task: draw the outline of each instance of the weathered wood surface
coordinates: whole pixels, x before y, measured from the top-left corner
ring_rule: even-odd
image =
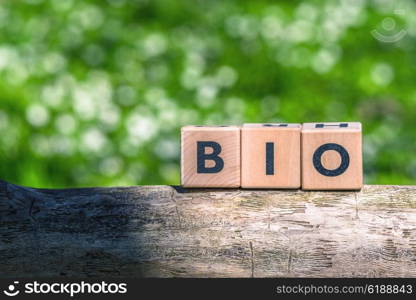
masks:
[[[92,276],[131,277],[272,277],[287,276],[325,277],[330,276],[367,277],[416,276],[416,186],[365,186],[361,192],[324,192],[232,190],[188,190],[167,186],[149,186],[122,188],[103,188],[56,190],[40,190],[22,187],[0,181],[0,277],[54,276],[77,277]]]

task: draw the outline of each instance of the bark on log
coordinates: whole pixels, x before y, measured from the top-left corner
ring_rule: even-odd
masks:
[[[26,188],[0,181],[0,277],[49,277],[54,276],[77,277],[234,277],[408,277],[416,277],[416,186],[365,186],[361,192],[318,192],[263,190],[189,190],[167,186],[146,186],[122,188],[98,188],[55,190]]]

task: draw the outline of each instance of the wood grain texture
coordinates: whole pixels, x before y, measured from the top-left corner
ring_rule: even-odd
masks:
[[[240,162],[241,158],[240,149],[240,126],[186,126],[181,129],[181,184],[185,187],[220,187],[233,188],[240,187]],[[221,148],[220,152],[217,156],[223,161],[223,167],[220,172],[212,173],[200,173],[197,169],[197,142],[216,142]],[[204,161],[205,168],[211,168],[215,166],[216,162],[210,158]],[[211,154],[214,150],[210,147],[206,147],[203,154]]]
[[[301,184],[300,155],[300,142],[301,124],[244,124],[241,130],[241,187],[246,188],[289,188],[293,189],[300,188]],[[267,175],[266,156],[266,143],[272,143],[272,158],[269,168],[271,172]]]
[[[284,276],[295,277],[416,277],[416,186],[366,186],[359,192],[324,192],[245,190],[238,189],[194,190],[168,186],[154,186],[52,190],[26,188],[0,181],[0,278],[63,276],[68,277],[276,277]]]
[[[347,127],[337,127],[342,123],[308,123],[304,123],[302,127],[302,189],[307,190],[358,190],[362,188],[363,184],[362,145],[362,139],[361,124],[357,122],[351,122],[349,123],[343,123]],[[348,154],[349,164],[343,173],[336,176],[330,176],[324,175],[318,171],[313,162],[314,153],[324,144],[336,144],[342,146]],[[328,170],[336,170],[341,164],[341,157],[338,151],[330,150],[326,150],[322,155],[320,161],[322,167]],[[317,128],[315,124],[322,124],[324,128]]]

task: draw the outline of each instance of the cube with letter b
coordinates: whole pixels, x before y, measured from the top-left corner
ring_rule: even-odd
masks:
[[[302,189],[307,190],[358,190],[362,188],[363,184],[362,149],[362,136],[361,123],[355,122],[349,123],[304,123],[302,130]]]
[[[183,187],[214,187],[233,188],[240,187],[240,127],[236,126],[186,126],[181,128],[181,182]]]
[[[300,187],[300,148],[301,128],[301,124],[272,123],[274,124],[244,124],[242,128],[241,141],[242,145],[241,158],[241,186],[244,188],[290,188],[295,189]]]

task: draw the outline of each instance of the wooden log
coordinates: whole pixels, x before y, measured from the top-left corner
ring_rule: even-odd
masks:
[[[365,186],[361,192],[314,192],[271,190],[194,190],[168,186],[144,186],[121,188],[97,188],[54,190],[26,188],[0,181],[0,276],[4,278],[61,276],[66,277],[260,277],[416,277],[416,186]]]

